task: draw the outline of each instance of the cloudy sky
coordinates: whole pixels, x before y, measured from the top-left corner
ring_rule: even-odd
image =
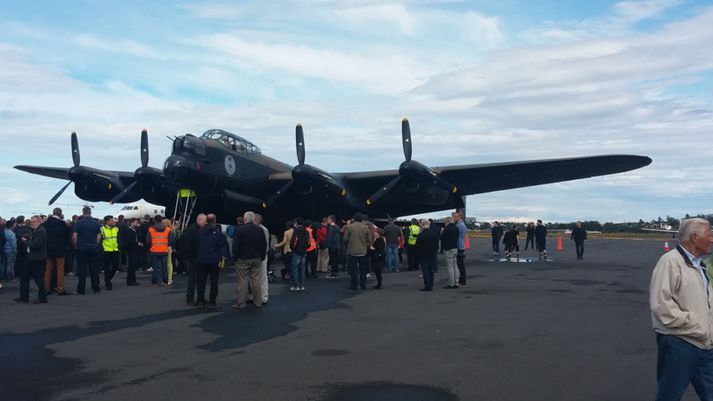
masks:
[[[626,1],[451,1],[291,0],[224,2],[163,2],[91,0],[66,2],[0,0],[0,148],[4,150],[0,171],[0,216],[48,211],[47,201],[65,182],[12,170],[16,163],[70,167],[69,132],[78,132],[83,166],[131,171],[139,166],[139,137],[142,127],[149,130],[151,165],[161,167],[171,148],[166,135],[198,134],[210,128],[223,128],[248,138],[269,155],[294,165],[294,124],[301,121],[305,128],[308,163],[336,172],[397,168],[403,158],[400,141],[400,118],[410,117],[415,159],[430,165],[481,163],[619,153],[648,155],[655,161],[649,167],[619,175],[468,197],[468,214],[482,220],[520,218],[566,221],[577,219],[620,221],[713,212],[713,7],[706,1],[670,0]],[[84,203],[69,189],[58,202],[71,215]],[[118,208],[97,204],[98,215]]]

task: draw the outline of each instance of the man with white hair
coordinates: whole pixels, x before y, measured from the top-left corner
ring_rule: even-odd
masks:
[[[682,220],[679,231],[679,245],[660,258],[653,272],[650,290],[650,306],[652,314],[652,320],[658,347],[657,376],[657,391],[656,400],[680,400],[688,385],[692,384],[696,392],[701,400],[713,400],[713,310],[710,305],[713,304],[713,293],[703,259],[710,251],[713,240],[710,223],[704,219],[694,218]]]
[[[243,214],[244,223],[236,228],[233,240],[233,256],[236,262],[237,290],[237,302],[232,306],[237,309],[245,309],[248,292],[248,282],[255,296],[253,300],[255,306],[258,308],[262,307],[262,295],[260,273],[262,262],[266,257],[267,245],[264,231],[255,222],[255,214],[249,210]]]

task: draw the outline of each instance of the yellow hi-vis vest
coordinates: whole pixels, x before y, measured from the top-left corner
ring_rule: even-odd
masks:
[[[412,246],[416,244],[417,236],[419,235],[420,229],[418,225],[411,225],[409,228],[409,234],[407,242],[408,245]]]
[[[102,242],[103,252],[119,252],[118,243],[118,233],[119,229],[115,225],[114,227],[102,226],[101,229]]]

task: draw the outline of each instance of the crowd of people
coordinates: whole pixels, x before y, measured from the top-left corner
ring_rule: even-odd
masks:
[[[409,225],[399,226],[392,218],[382,229],[358,212],[348,221],[340,222],[333,214],[315,222],[298,217],[286,223],[280,240],[275,239],[263,224],[261,215],[248,211],[224,232],[213,214],[200,214],[182,230],[176,222],[161,216],[128,219],[106,216],[102,219],[93,218],[91,207],[84,207],[81,215],[65,220],[61,208],[55,208],[51,216],[34,216],[28,221],[22,215],[7,221],[0,219],[4,234],[1,238],[0,281],[6,281],[20,277],[20,295],[15,301],[29,303],[29,284],[34,279],[38,289],[37,303],[45,303],[49,294],[66,295],[71,293],[65,286],[65,276],[72,273],[78,277],[75,294],[85,295],[87,277],[93,292],[98,295],[102,290],[100,275],[103,271],[103,289],[111,292],[117,272],[126,272],[126,286],[138,286],[137,271],[151,272],[150,287],[172,287],[174,274],[187,274],[186,305],[216,309],[220,272],[230,259],[235,265],[237,302],[232,306],[241,310],[252,302],[258,309],[269,301],[269,278],[274,272],[267,267],[279,256],[282,260],[281,276],[290,282],[290,290],[294,292],[306,291],[305,280],[322,276],[328,279],[339,278],[342,271],[350,274],[349,291],[366,291],[368,277],[373,275],[377,282],[373,289],[383,289],[383,273],[401,272],[402,266],[411,271],[420,271],[423,279],[422,291],[432,291],[440,253],[448,277],[445,289],[455,289],[466,285],[465,258],[467,230],[461,213],[454,213],[442,222],[412,219]],[[493,253],[498,256],[502,239],[506,258],[519,257],[519,231],[514,225],[505,232],[498,221],[492,226]],[[539,220],[527,226],[526,250],[529,244],[535,245],[541,259],[547,260],[546,227]],[[577,246],[577,259],[583,258],[583,243],[586,233],[579,222],[571,234]],[[211,291],[206,295],[208,283]]]
[[[423,291],[432,291],[434,284],[434,275],[438,268],[437,253],[442,250],[448,275],[448,289],[466,285],[464,258],[466,229],[460,212],[446,219],[444,226],[433,224],[432,220],[412,220],[409,226],[401,227],[392,219],[381,229],[359,212],[341,225],[333,214],[315,223],[298,217],[287,223],[281,241],[273,241],[259,214],[248,211],[224,232],[213,214],[200,214],[182,232],[178,224],[161,216],[125,220],[122,216],[99,219],[92,216],[90,207],[84,207],[81,215],[66,220],[61,208],[55,208],[50,216],[37,215],[28,220],[21,216],[0,222],[4,235],[0,235],[0,283],[20,278],[20,293],[17,302],[28,303],[30,282],[34,280],[38,294],[33,303],[47,303],[47,295],[85,295],[87,278],[94,294],[112,290],[117,272],[126,272],[126,286],[138,286],[137,271],[151,272],[150,287],[173,287],[173,274],[187,274],[186,305],[210,308],[217,307],[218,286],[220,272],[231,257],[235,265],[237,301],[232,307],[243,310],[251,301],[258,309],[269,301],[268,275],[273,273],[267,268],[278,253],[283,261],[282,277],[291,281],[291,292],[305,291],[305,280],[325,275],[328,279],[340,277],[340,270],[350,274],[349,289],[353,291],[366,290],[368,276],[373,274],[376,280],[375,289],[383,289],[383,272],[399,272],[404,262],[409,270],[420,270],[423,278]],[[78,277],[75,291],[65,288],[65,278],[68,274]],[[205,292],[210,281],[210,290],[207,297]],[[103,287],[100,279],[103,272]]]
[[[504,247],[504,256],[506,260],[511,260],[514,256],[518,261],[520,256],[519,230],[516,225],[510,225],[506,231],[499,221],[494,221],[491,228],[491,232],[493,255],[500,256],[500,246],[501,240]],[[531,222],[525,227],[526,237],[525,251],[529,248],[537,250],[539,260],[547,260],[547,238],[548,232],[546,227],[541,220],[537,220],[537,223]],[[587,232],[582,226],[582,222],[578,221],[575,225],[570,234],[570,238],[575,244],[577,260],[583,260],[584,248],[584,242],[587,238]]]

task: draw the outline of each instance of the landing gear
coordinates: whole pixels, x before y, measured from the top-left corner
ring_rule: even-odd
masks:
[[[194,210],[198,198],[196,193],[192,190],[188,188],[183,188],[178,190],[176,197],[176,202],[174,210],[173,219],[174,221],[178,222],[181,232],[183,231],[188,224],[190,224],[191,216]]]

